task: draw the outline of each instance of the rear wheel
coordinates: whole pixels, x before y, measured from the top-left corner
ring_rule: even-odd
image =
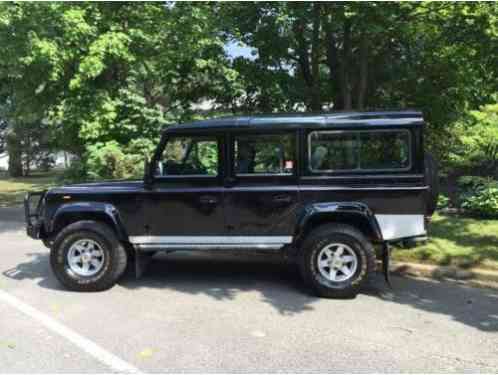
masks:
[[[50,258],[52,269],[57,278],[66,288],[76,291],[100,291],[112,287],[124,273],[127,262],[127,254],[123,246],[118,240],[113,230],[103,223],[92,221],[79,221],[64,228],[55,238],[51,251]]]
[[[373,246],[359,230],[347,225],[331,224],[317,228],[304,240],[300,261],[300,268],[303,279],[317,296],[329,298],[347,298],[354,297],[368,281],[375,271],[375,252]]]

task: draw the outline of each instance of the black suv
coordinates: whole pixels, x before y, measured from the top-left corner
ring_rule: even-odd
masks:
[[[431,158],[425,156],[423,146],[423,117],[418,111],[315,114],[288,114],[222,118],[167,127],[153,157],[147,165],[143,181],[120,181],[71,185],[29,194],[25,201],[28,236],[42,240],[51,250],[51,266],[59,281],[71,290],[86,291],[104,290],[114,285],[123,274],[128,263],[134,262],[137,273],[141,273],[144,258],[158,251],[201,250],[261,251],[280,252],[296,260],[305,281],[317,295],[327,297],[353,297],[374,273],[377,256],[383,259],[387,279],[390,243],[426,237],[426,220],[434,211],[437,193],[435,168]]]

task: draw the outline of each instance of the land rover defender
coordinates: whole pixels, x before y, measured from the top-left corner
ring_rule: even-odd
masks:
[[[423,149],[424,120],[421,113],[414,111],[393,112],[361,112],[318,114],[284,114],[219,118],[167,127],[153,156],[146,166],[143,180],[87,183],[59,187],[26,195],[25,205],[28,236],[42,240],[50,249],[50,262],[55,275],[66,288],[79,291],[97,291],[112,287],[123,274],[128,265],[133,264],[138,275],[143,272],[144,260],[156,252],[229,250],[235,252],[259,251],[278,252],[295,259],[305,282],[315,294],[324,297],[348,297],[356,295],[374,274],[377,258],[381,258],[386,279],[388,275],[390,244],[427,237],[426,225],[435,208],[437,197],[437,174],[434,161]]]

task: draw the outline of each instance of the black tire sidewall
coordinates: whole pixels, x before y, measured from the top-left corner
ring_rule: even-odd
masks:
[[[315,287],[322,289],[329,290],[343,291],[348,290],[356,290],[360,288],[368,274],[368,262],[367,255],[360,243],[350,236],[338,233],[334,233],[334,234],[322,236],[314,241],[311,245],[307,253],[306,261],[310,276]],[[351,248],[355,253],[358,261],[358,265],[353,277],[341,282],[333,282],[325,278],[320,272],[318,268],[318,256],[323,248],[332,243],[339,243],[344,244]]]
[[[108,289],[113,286],[124,272],[126,268],[127,259],[126,252],[112,230],[103,224],[92,221],[81,221],[70,225],[61,231],[56,238],[50,254],[50,261],[52,270],[57,278],[64,286],[70,290],[83,292],[88,291],[100,291]],[[97,274],[87,277],[74,274],[68,270],[67,254],[72,244],[81,239],[92,239],[100,245],[104,254],[104,264],[101,270]]]
[[[104,238],[98,234],[90,231],[79,231],[70,234],[63,239],[59,246],[54,249],[55,265],[58,272],[63,274],[63,277],[73,283],[84,285],[96,283],[105,278],[107,274],[111,272],[112,262],[112,245]],[[68,251],[74,243],[83,239],[91,239],[99,244],[104,254],[104,264],[101,270],[97,274],[90,276],[85,276],[77,275],[70,269],[67,258]]]

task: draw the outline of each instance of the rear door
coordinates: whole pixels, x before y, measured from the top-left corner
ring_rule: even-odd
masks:
[[[261,244],[286,244],[291,242],[297,218],[297,211],[299,203],[299,194],[296,175],[297,171],[296,159],[297,151],[297,131],[239,131],[229,132],[227,139],[227,155],[225,169],[227,173],[225,181],[225,214],[227,234],[234,236],[245,236],[244,241]]]

